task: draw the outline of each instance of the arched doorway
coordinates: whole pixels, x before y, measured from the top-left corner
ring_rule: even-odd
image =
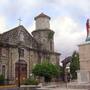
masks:
[[[6,69],[5,65],[2,65],[2,74],[4,77],[5,79],[5,75]]]
[[[72,57],[70,56],[66,58],[62,61],[63,69],[63,81],[67,82],[68,78],[69,77],[70,79],[70,71],[68,74],[67,63],[68,65],[71,61]],[[69,76],[68,76],[68,75],[69,75]]]
[[[19,60],[19,61],[15,63],[15,79],[17,84],[19,79],[21,84],[22,82],[23,84],[23,82],[27,77],[27,63],[23,60]]]

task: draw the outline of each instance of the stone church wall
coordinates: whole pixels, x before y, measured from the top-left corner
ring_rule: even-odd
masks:
[[[15,77],[15,64],[18,60],[18,49],[16,48],[9,48],[9,54],[8,63],[9,61],[8,66],[8,78],[10,79],[14,79]]]
[[[59,55],[53,54],[52,54],[50,58],[50,62],[53,64],[55,64],[59,65]]]
[[[32,74],[32,69],[35,65],[36,64],[38,63],[38,55],[36,51],[35,53],[35,51],[23,48],[24,50],[24,57],[20,57],[20,59],[25,61],[27,64],[27,78],[29,78],[30,74],[31,72]],[[8,62],[10,63],[7,64],[8,68],[8,74],[7,74],[9,79],[15,79],[15,63],[18,62],[19,59],[18,48],[9,48],[9,55]]]

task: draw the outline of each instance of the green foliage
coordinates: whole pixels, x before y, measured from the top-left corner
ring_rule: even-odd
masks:
[[[3,85],[5,81],[5,79],[3,75],[0,75],[0,85]]]
[[[75,51],[74,50],[72,57],[72,59],[70,65],[70,72],[72,76],[72,79],[76,79],[77,77],[77,72],[76,71],[80,69],[79,54]]]
[[[60,76],[62,80],[64,76],[64,71],[63,67],[60,66],[60,72],[59,76]]]
[[[38,85],[38,81],[34,79],[29,79],[31,78],[28,79],[24,81],[24,85]]]
[[[36,65],[33,70],[33,74],[37,76],[40,76],[45,78],[45,81],[49,81],[53,78],[51,77],[55,77],[59,74],[60,70],[58,66],[47,62],[44,62],[40,64],[36,64]]]

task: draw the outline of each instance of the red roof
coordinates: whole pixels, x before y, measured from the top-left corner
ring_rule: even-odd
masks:
[[[43,13],[40,14],[34,18],[35,20],[40,17],[46,17],[50,19],[51,18]]]

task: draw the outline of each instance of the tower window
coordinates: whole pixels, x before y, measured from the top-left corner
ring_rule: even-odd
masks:
[[[50,50],[52,50],[52,41],[50,39]]]

